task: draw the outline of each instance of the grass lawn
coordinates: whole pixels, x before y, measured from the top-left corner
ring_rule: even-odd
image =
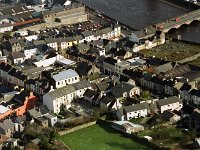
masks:
[[[77,131],[66,135],[61,136],[60,138],[67,146],[73,150],[144,150],[142,149],[146,150],[151,149],[146,146],[136,142],[136,141],[133,140],[125,137],[121,134],[116,131],[110,127],[110,125],[103,124],[100,125],[94,125]]]

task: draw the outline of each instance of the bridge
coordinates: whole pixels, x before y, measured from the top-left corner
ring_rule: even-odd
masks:
[[[196,20],[196,21],[200,21],[200,9],[196,9],[198,10],[195,10],[191,12],[185,14],[175,18],[170,19],[164,22],[156,24],[154,26],[158,32],[159,31],[166,33],[171,29],[173,28],[177,29],[181,27],[181,26],[185,24],[188,25],[192,23],[192,22]]]

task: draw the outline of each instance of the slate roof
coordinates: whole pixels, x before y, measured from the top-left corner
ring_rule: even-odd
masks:
[[[132,88],[133,90],[134,86],[128,83],[122,81],[122,82],[111,88],[112,95],[117,98],[122,97],[123,97],[123,93],[127,92],[128,93]]]
[[[19,4],[15,5],[10,7],[8,7],[4,9],[0,10],[0,14],[3,15],[9,15],[7,14],[11,15],[16,18],[20,20],[21,21],[27,20],[32,18],[32,13],[36,12],[32,9],[27,8],[27,6],[25,5],[17,5]]]
[[[111,85],[110,84],[110,83],[106,81],[101,81],[103,82],[96,83],[96,85],[100,91],[105,91],[109,89]]]
[[[46,105],[42,105],[36,108],[35,109],[40,112],[40,113],[44,115],[45,114],[49,113],[49,111]]]
[[[29,113],[31,117],[36,118],[40,117],[41,116],[43,115],[38,111],[36,109],[32,109],[27,111],[29,112]]]
[[[96,92],[90,89],[87,89],[84,94],[84,96],[91,98],[92,97],[96,95]]]
[[[172,62],[167,62],[169,63],[166,63],[162,65],[156,67],[153,69],[157,72],[155,73],[159,73],[158,74],[162,72],[166,72],[172,69],[173,69],[173,65]]]
[[[21,123],[26,121],[27,117],[28,116],[24,115],[22,116],[18,116],[17,119],[16,117],[14,122],[17,123]]]
[[[13,68],[7,73],[12,76],[17,72],[17,69]]]
[[[76,45],[77,49],[80,50],[89,50],[90,49],[90,45],[83,43],[78,43],[80,44]]]
[[[175,114],[169,111],[164,111],[161,115],[161,119],[165,121],[169,121]]]
[[[90,82],[86,80],[82,80],[82,81],[72,84],[76,91],[77,90],[83,89],[91,87],[91,83]]]
[[[0,65],[0,69],[6,72],[7,72],[13,67],[11,65],[7,64],[6,65],[3,61]]]
[[[183,65],[178,67],[177,67],[165,73],[167,74],[167,75],[174,78],[175,77],[177,77],[185,74],[191,72],[191,70],[189,66],[190,65]]]
[[[116,65],[114,64],[117,63],[117,60],[110,57],[108,57],[103,61],[105,62],[112,65]]]
[[[182,111],[185,113],[192,114],[194,111],[195,107],[190,105],[185,105],[184,107],[183,105]]]
[[[73,85],[67,85],[63,87],[62,88],[56,89],[52,91],[51,91],[48,93],[46,94],[48,95],[54,100],[58,98],[62,97],[68,94],[70,94],[76,91]]]
[[[128,41],[125,43],[125,47],[132,48],[134,47],[136,43],[132,41]]]
[[[11,56],[12,59],[25,58],[26,57],[25,54],[20,51],[16,51],[18,52],[11,52],[10,56]]]
[[[85,31],[81,33],[84,37],[88,37],[93,35],[95,34],[91,31],[85,30],[87,31]]]
[[[187,84],[189,83],[184,83],[180,89],[178,90],[183,91],[188,91],[188,93],[191,89],[191,85]]]
[[[82,62],[78,63],[78,64],[76,68],[76,71],[81,75],[87,75],[89,71],[89,70],[93,67],[86,62]]]
[[[132,112],[145,109],[150,110],[149,104],[147,103],[140,103],[136,104],[127,106],[124,106],[124,109],[126,113]]]
[[[75,71],[71,69],[67,69],[69,70],[66,70],[59,72],[56,74],[54,74],[52,78],[56,81],[59,81],[74,77],[79,76],[76,71]]]
[[[106,104],[111,103],[109,102],[115,101],[115,98],[108,96],[104,96],[100,101],[101,103]]]
[[[0,128],[5,131],[14,127],[15,126],[13,122],[9,119],[8,119],[4,120],[4,121],[0,123]]]
[[[157,103],[159,107],[170,104],[178,102],[181,103],[183,103],[183,101],[176,96],[172,96],[174,97],[169,97],[165,99],[161,99],[157,101]]]
[[[200,97],[200,90],[193,89],[190,91],[190,95]]]

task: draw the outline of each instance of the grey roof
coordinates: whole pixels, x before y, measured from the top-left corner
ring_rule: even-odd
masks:
[[[43,10],[43,15],[50,15],[64,11],[76,8],[83,6],[83,5],[78,3],[74,3],[71,5],[67,6],[63,7],[65,6],[54,7],[51,9],[44,11]]]
[[[56,81],[59,81],[74,77],[79,76],[77,72],[71,69],[66,70],[62,71],[57,74],[53,75],[53,79]]]
[[[82,43],[78,43],[80,44],[76,45],[77,49],[80,50],[89,50],[90,49],[90,45],[88,44]]]
[[[91,31],[85,30],[87,31],[82,32],[82,34],[84,37],[88,37],[93,35],[95,34]]]
[[[35,119],[41,122],[44,122],[49,120],[45,117],[42,116]]]
[[[37,117],[42,116],[42,114],[38,111],[36,109],[32,109],[28,111],[30,115],[34,118],[39,118]]]
[[[30,9],[25,5],[13,5],[13,6],[5,8],[1,10],[0,11],[0,15],[5,15],[9,14],[13,16],[14,17],[15,17],[21,21],[28,20],[26,19],[31,19],[32,17],[32,13],[36,12],[32,9]]]
[[[101,32],[99,33],[106,34],[113,31],[112,28],[108,27],[109,28],[105,28],[99,31]]]
[[[91,98],[92,97],[96,95],[97,93],[95,91],[88,89],[87,89],[84,94],[84,96]]]
[[[118,84],[111,89],[112,91],[112,95],[117,98],[120,97],[122,97],[124,92],[129,92],[132,88],[133,90],[134,86],[130,84],[125,82],[122,82]]]
[[[19,51],[15,52],[12,52],[10,55],[12,59],[23,58],[27,57],[25,55],[25,54]]]
[[[86,80],[85,80],[72,84],[76,90],[84,89],[87,88],[91,87],[91,83],[88,81]]]
[[[45,40],[47,44],[52,43],[54,43],[58,40],[56,38],[50,37],[49,38],[45,38]]]
[[[181,103],[183,103],[181,99],[176,96],[172,96],[174,97],[169,97],[165,99],[158,100],[157,102],[159,107],[170,104],[178,102]]]
[[[106,81],[101,81],[103,82],[96,83],[96,85],[100,91],[105,91],[109,89],[111,85],[110,84],[110,83]]]
[[[57,117],[56,116],[52,114],[47,114],[43,117],[45,117],[49,119]]]
[[[183,75],[187,73],[191,72],[191,67],[190,69],[189,65],[184,65],[177,67],[167,72],[167,75],[171,77],[175,77]]]
[[[8,119],[4,120],[4,121],[0,123],[0,128],[5,131],[6,130],[7,130],[14,127],[14,123],[9,119]]]
[[[166,72],[172,69],[173,69],[173,66],[172,62],[168,62],[168,63],[155,67],[154,69],[156,72],[157,73]]]
[[[35,40],[34,43],[35,45],[39,45],[46,44],[45,40]]]
[[[74,92],[76,91],[73,85],[65,85],[67,86],[57,89],[54,90],[49,92],[50,93],[47,93],[53,100],[61,97]]]
[[[124,109],[126,113],[131,112],[132,112],[145,109],[150,110],[149,104],[147,103],[141,103],[132,105],[126,106],[124,106]]]
[[[115,98],[108,96],[103,97],[100,101],[102,103],[107,104],[113,101],[115,101]]]

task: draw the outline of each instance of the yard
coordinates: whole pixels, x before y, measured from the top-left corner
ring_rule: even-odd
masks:
[[[139,150],[146,149],[144,150],[151,149],[146,146],[136,142],[136,141],[133,140],[125,137],[121,134],[115,130],[110,127],[110,124],[98,124],[91,126],[77,131],[66,135],[61,136],[60,138],[67,146],[73,150],[127,150],[134,149]]]
[[[145,55],[143,56],[151,57],[153,56],[164,59],[171,61],[178,61],[191,56],[195,54],[199,53],[200,49],[200,46],[182,42],[177,42],[169,41],[171,42],[167,42],[164,44],[148,50],[142,50],[138,52]],[[199,63],[197,64],[193,63],[196,65],[200,65]]]
[[[180,146],[179,143],[183,140],[181,139],[185,138],[185,134],[180,130],[182,129],[176,128],[174,127],[176,126],[170,126],[166,127],[162,126],[161,128],[161,126],[154,129],[150,130],[145,130],[139,133],[138,132],[138,136],[142,137],[145,136],[149,136],[153,137],[153,143],[157,144],[158,145],[169,147],[172,149],[174,149],[174,147]]]

